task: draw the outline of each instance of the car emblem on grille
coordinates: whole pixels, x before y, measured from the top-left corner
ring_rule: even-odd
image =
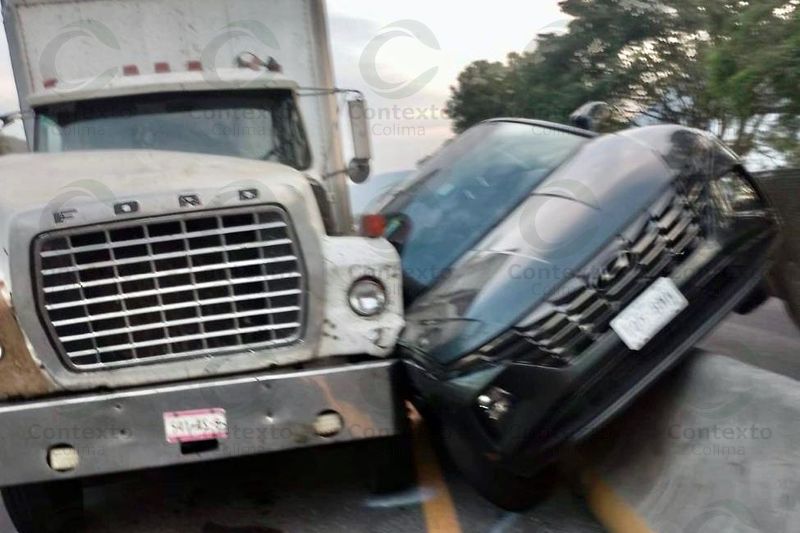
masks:
[[[629,270],[635,266],[638,260],[635,253],[629,250],[621,250],[614,259],[609,262],[600,274],[594,277],[591,281],[591,287],[602,292],[609,287],[616,278],[624,272]]]
[[[192,194],[188,195],[179,195],[179,207],[198,207],[202,205],[202,203],[198,195]]]

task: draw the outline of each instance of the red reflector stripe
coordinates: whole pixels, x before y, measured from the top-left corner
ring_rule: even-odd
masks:
[[[48,89],[51,88],[55,87],[57,83],[57,79],[46,79],[48,80],[44,80],[43,84],[44,88]]]
[[[135,65],[127,65],[123,66],[123,75],[128,76],[139,75],[139,70],[137,66]]]
[[[187,62],[187,69],[190,71],[202,71],[203,69],[202,62],[197,60],[192,60]]]
[[[381,237],[385,233],[386,227],[386,218],[382,215],[373,214],[363,215],[361,221],[361,232],[363,236],[374,238]]]
[[[171,69],[170,68],[169,64],[165,62],[157,62],[154,67],[156,73],[169,73]]]

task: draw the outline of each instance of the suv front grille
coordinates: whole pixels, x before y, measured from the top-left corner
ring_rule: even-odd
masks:
[[[156,217],[52,232],[41,235],[34,241],[34,283],[42,318],[57,348],[69,366],[79,371],[136,365],[207,355],[231,354],[289,345],[302,337],[304,315],[304,277],[299,251],[285,212],[277,207],[266,206],[254,209],[205,211],[179,216]]]
[[[657,202],[621,236],[584,272],[568,280],[521,325],[488,346],[490,354],[483,350],[486,356],[528,360],[548,366],[564,366],[576,358],[600,337],[608,332],[612,318],[659,277],[667,276],[684,262],[703,240],[710,215],[703,184],[695,183],[690,188],[679,184]]]

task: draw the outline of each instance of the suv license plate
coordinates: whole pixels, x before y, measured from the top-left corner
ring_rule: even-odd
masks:
[[[688,301],[670,278],[659,278],[638,297],[614,318],[611,323],[612,328],[630,350],[639,351],[657,334],[683,310],[688,306]]]

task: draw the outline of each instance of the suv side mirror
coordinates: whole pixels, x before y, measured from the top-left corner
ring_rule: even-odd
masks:
[[[370,175],[371,145],[367,115],[366,101],[361,97],[359,97],[348,101],[348,108],[353,141],[354,156],[349,165],[347,171],[350,178],[354,183],[363,183]]]
[[[598,131],[606,121],[610,118],[612,113],[611,106],[605,102],[599,101],[595,101],[584,104],[570,115],[570,121],[575,127],[591,131]]]

